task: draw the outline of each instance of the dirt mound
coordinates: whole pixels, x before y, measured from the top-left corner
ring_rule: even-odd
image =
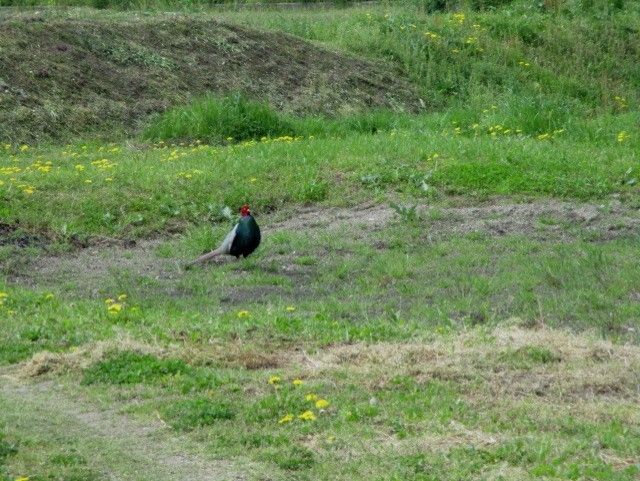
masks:
[[[409,82],[396,75],[390,67],[331,52],[294,37],[278,33],[266,33],[228,24],[200,15],[139,17],[133,14],[128,20],[103,18],[77,19],[39,13],[10,17],[0,23],[0,140],[30,142],[47,139],[62,140],[76,135],[103,132],[135,132],[149,115],[208,92],[240,91],[252,97],[266,100],[280,110],[299,113],[308,112],[331,114],[379,107],[413,110],[418,108],[418,97]]]

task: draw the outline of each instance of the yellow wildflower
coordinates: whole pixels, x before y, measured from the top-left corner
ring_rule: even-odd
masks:
[[[321,409],[323,409],[329,406],[330,403],[325,399],[318,399],[315,403],[316,408]]]
[[[115,300],[111,298],[109,298],[105,300],[105,304],[110,304],[115,303]]]
[[[305,398],[308,401],[315,401],[319,398],[318,397],[316,394],[310,393],[306,395]]]
[[[22,152],[26,152],[29,148],[29,146],[27,145],[21,145],[20,149],[18,149]]]
[[[617,140],[618,142],[622,142],[626,141],[629,137],[629,134],[625,131],[620,131],[617,135]]]
[[[300,379],[294,379],[292,382],[292,384],[296,386],[300,386],[300,385],[304,384],[304,381]]]
[[[306,421],[312,421],[316,420],[316,416],[315,415],[312,411],[308,410],[306,411],[305,411],[299,415],[298,416],[299,419]]]
[[[278,422],[280,424],[284,424],[293,421],[294,417],[294,415],[289,413],[282,417]]]
[[[111,314],[116,314],[120,312],[123,308],[123,305],[119,303],[114,303],[116,302],[112,303],[107,307],[108,312]]]
[[[272,376],[270,376],[268,380],[268,383],[272,385],[278,384],[281,380],[281,377],[276,375]]]
[[[288,312],[293,312],[297,309],[293,306],[287,306],[285,310]]]
[[[459,24],[463,24],[465,20],[465,14],[461,12],[460,12],[452,14],[453,20]]]
[[[86,169],[86,167],[85,166],[81,164],[77,164],[76,166],[75,164],[75,169],[79,171],[82,171]]]
[[[34,193],[35,189],[32,187],[28,186],[22,189],[23,193],[30,195]]]
[[[123,301],[127,299],[127,294],[123,294],[125,293],[118,295],[118,300]]]
[[[237,317],[241,318],[248,317],[250,314],[248,310],[242,310],[237,313]]]

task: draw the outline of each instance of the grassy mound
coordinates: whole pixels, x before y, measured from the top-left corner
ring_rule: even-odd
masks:
[[[0,22],[0,50],[7,52],[0,60],[0,140],[7,142],[35,142],[45,140],[67,140],[72,137],[96,134],[111,138],[119,133],[130,134],[138,130],[149,115],[210,92],[241,91],[253,98],[261,98],[280,111],[300,113],[324,113],[349,112],[378,108],[414,109],[418,107],[418,97],[410,84],[392,73],[388,67],[327,51],[295,38],[277,33],[265,33],[217,22],[206,16],[170,18],[163,16],[123,19],[103,16],[82,20],[59,17],[54,13],[38,15],[18,15]]]

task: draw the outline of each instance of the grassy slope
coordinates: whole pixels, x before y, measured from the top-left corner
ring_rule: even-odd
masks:
[[[472,115],[478,115],[488,104],[509,105],[515,110],[533,100],[541,111],[551,111],[565,120],[576,114],[603,110],[617,112],[638,104],[639,66],[628,59],[637,56],[640,48],[640,18],[637,2],[627,2],[626,9],[604,14],[598,10],[569,9],[562,14],[542,9],[529,2],[516,2],[512,6],[487,13],[466,11],[422,14],[399,1],[382,8],[369,10],[332,10],[322,13],[300,11],[292,12],[264,12],[258,15],[242,12],[224,12],[225,18],[252,26],[282,31],[368,57],[383,58],[398,64],[423,91],[423,100],[436,108],[460,105],[473,107]],[[573,2],[558,2],[570,7]]]
[[[399,197],[418,202],[441,197],[446,194],[476,195],[548,195],[567,198],[598,199],[614,194],[623,194],[635,201],[639,137],[634,136],[619,142],[616,137],[621,130],[631,131],[638,116],[630,114],[614,118],[605,126],[593,125],[594,139],[578,139],[570,132],[556,134],[555,138],[539,140],[536,136],[464,132],[459,135],[446,118],[433,117],[429,126],[369,135],[304,139],[283,138],[265,142],[252,142],[226,147],[194,146],[160,146],[139,151],[120,146],[77,145],[62,149],[11,149],[0,159],[3,202],[0,214],[8,223],[18,223],[23,230],[61,240],[73,235],[148,236],[153,233],[186,228],[207,219],[218,220],[223,205],[235,206],[249,200],[259,212],[272,211],[295,203],[322,202],[333,204],[352,204],[371,199],[392,199]]]
[[[410,83],[389,71],[388,67],[322,49],[295,38],[277,33],[264,33],[234,25],[221,23],[211,14],[181,16],[132,14],[127,16],[96,14],[84,10],[79,14],[60,15],[57,11],[20,14],[0,20],[0,47],[7,53],[0,58],[0,140],[9,143],[55,141],[62,143],[78,137],[96,136],[109,139],[136,134],[151,115],[205,93],[239,91],[267,101],[280,110],[306,113],[354,111],[375,107],[417,109],[417,95]]]
[[[18,370],[18,389],[0,388],[0,478],[109,479],[109,472],[132,477],[131,458],[100,449],[101,432],[81,428],[71,413],[93,406],[106,426],[112,409],[125,411],[139,422],[168,424],[160,439],[210,460],[248,458],[264,468],[268,479],[509,479],[572,479],[631,480],[639,476],[638,350],[622,341],[637,341],[638,315],[637,237],[608,239],[549,218],[538,218],[540,236],[478,234],[435,236],[438,208],[419,220],[406,213],[386,227],[353,227],[348,237],[324,228],[270,230],[255,258],[183,274],[174,263],[204,250],[227,229],[219,210],[250,199],[265,229],[306,203],[354,206],[366,201],[447,204],[455,193],[465,203],[493,196],[582,199],[601,203],[603,213],[620,199],[629,208],[637,204],[638,118],[631,76],[619,79],[614,92],[625,97],[626,108],[609,95],[573,97],[561,77],[560,54],[544,62],[549,49],[539,48],[550,79],[541,95],[528,91],[541,72],[513,95],[503,92],[497,100],[486,97],[478,87],[461,92],[468,106],[399,122],[397,130],[368,135],[340,131],[332,136],[220,146],[133,146],[90,144],[43,148],[7,146],[0,161],[2,254],[0,363],[15,372],[15,364],[45,349],[59,354],[39,356]],[[383,10],[351,17],[351,13],[239,16],[234,19],[303,32],[323,31],[323,41],[357,50],[370,39],[404,45],[404,30],[380,28],[394,16]],[[186,234],[109,257],[106,250],[91,260],[72,252],[87,264],[78,276],[45,276],[37,258],[44,243],[53,252],[92,236],[138,238],[176,231]],[[49,371],[59,385],[56,403],[45,401],[53,391],[47,383],[21,389],[22,376]],[[443,28],[474,29],[471,17],[450,26],[452,15],[412,19],[443,24]],[[614,344],[541,326],[585,328],[618,343]],[[536,101],[549,106],[550,117],[523,125]],[[582,72],[582,83],[598,89],[611,82],[610,72],[601,76]],[[574,28],[581,21],[535,15],[540,22]],[[143,272],[127,267],[126,257],[145,257],[152,268]],[[329,400],[325,413],[303,398],[311,391]],[[501,11],[477,17],[488,22],[506,22],[507,14]],[[305,422],[294,417],[310,407],[319,419]],[[21,392],[38,415],[25,417]],[[550,225],[560,225],[565,238],[546,233]],[[280,389],[266,382],[272,374],[282,377]],[[430,84],[415,71],[415,81],[425,89]],[[608,26],[638,22],[632,15]],[[288,412],[296,419],[290,423],[277,423]],[[290,382],[299,376],[306,383],[296,389]],[[59,425],[67,423],[72,428],[62,437]],[[563,114],[563,101],[578,107]],[[388,49],[375,55],[396,55],[399,50]],[[213,234],[204,223],[217,221]]]

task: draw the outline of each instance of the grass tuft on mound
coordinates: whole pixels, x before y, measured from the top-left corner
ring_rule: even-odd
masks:
[[[400,115],[388,110],[378,110],[329,118],[324,116],[301,116],[288,115],[277,111],[265,103],[251,100],[239,92],[225,96],[210,94],[184,105],[173,108],[153,118],[143,133],[143,138],[154,141],[199,141],[209,144],[224,144],[281,137],[314,136],[342,136],[352,133],[373,134],[408,125],[415,120],[406,115]]]
[[[218,144],[235,140],[238,141],[295,134],[294,128],[291,122],[264,103],[249,100],[240,93],[227,96],[208,95],[183,107],[176,107],[159,116],[145,130],[143,136],[148,139],[158,140],[179,139],[196,139]]]

